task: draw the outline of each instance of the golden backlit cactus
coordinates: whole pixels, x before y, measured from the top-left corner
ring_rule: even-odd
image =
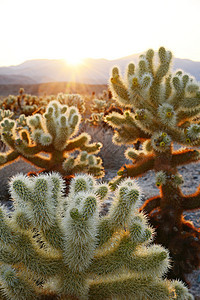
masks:
[[[199,85],[194,78],[182,71],[178,71],[174,74],[171,73],[172,53],[161,46],[156,56],[153,50],[149,49],[145,54],[140,56],[137,67],[132,62],[128,66],[125,79],[121,76],[118,67],[113,67],[110,87],[115,96],[118,104],[125,108],[123,115],[114,112],[106,117],[106,122],[116,130],[112,141],[118,145],[125,144],[133,145],[137,141],[143,143],[138,151],[133,147],[128,148],[125,154],[127,158],[131,160],[133,164],[122,167],[115,179],[110,183],[114,189],[120,181],[129,176],[134,177],[141,176],[149,170],[154,170],[156,174],[156,184],[160,191],[160,195],[146,201],[142,208],[150,215],[152,224],[157,228],[157,241],[169,248],[178,267],[174,268],[174,277],[182,277],[184,272],[189,272],[194,268],[199,266],[200,260],[198,253],[200,249],[200,235],[199,231],[185,222],[183,216],[184,211],[200,208],[200,188],[194,195],[184,196],[180,188],[183,180],[178,173],[177,167],[186,164],[199,161],[200,157],[199,147],[200,143],[200,125],[197,117],[200,116],[200,92]],[[173,147],[173,143],[180,144],[186,148],[175,151]],[[187,248],[191,250],[189,254],[183,249]],[[173,242],[178,240],[177,244]]]
[[[102,177],[104,173],[103,174],[102,160],[98,157],[94,155],[100,151],[101,143],[94,143],[90,144],[91,137],[85,132],[78,135],[79,124],[81,120],[81,116],[76,107],[69,107],[66,105],[62,105],[57,101],[55,100],[50,102],[46,108],[46,111],[42,114],[36,114],[27,118],[21,116],[17,121],[6,118],[1,122],[2,134],[3,141],[10,149],[9,151],[0,155],[0,165],[8,164],[17,158],[22,157],[27,161],[40,168],[47,171],[58,171],[64,175],[72,175],[78,172],[87,172],[93,174],[98,177]],[[47,154],[46,156],[41,154],[43,153]],[[18,126],[22,124],[20,128]],[[76,154],[72,153],[76,151]]]

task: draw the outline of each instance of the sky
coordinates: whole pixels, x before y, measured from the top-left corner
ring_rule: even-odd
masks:
[[[186,58],[196,61],[200,61],[200,0],[113,0],[4,0],[0,0],[0,66],[16,65],[31,59],[64,59],[69,63],[78,63],[85,58],[105,58],[110,60],[138,53],[144,52],[150,48],[157,50],[161,45],[172,51],[175,57]]]

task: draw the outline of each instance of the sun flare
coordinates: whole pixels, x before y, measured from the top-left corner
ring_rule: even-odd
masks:
[[[65,58],[66,63],[69,65],[74,66],[78,66],[82,64],[83,63],[83,59],[75,56],[70,56],[72,57]]]

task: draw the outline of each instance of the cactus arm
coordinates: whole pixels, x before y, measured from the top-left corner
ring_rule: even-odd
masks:
[[[160,60],[160,64],[157,70],[156,69],[155,79],[156,81],[161,82],[164,76],[168,73],[172,56],[171,52],[167,51],[166,51],[164,47],[160,47],[158,51],[159,58]]]
[[[144,211],[144,212],[149,214],[150,212],[160,206],[161,198],[160,196],[156,196],[154,197],[153,197],[145,201],[143,205],[141,206],[140,211]]]
[[[113,192],[124,179],[124,177],[122,176],[117,176],[113,178],[109,183],[109,185],[112,191],[113,189]]]
[[[76,173],[85,172],[86,172],[95,176],[102,177],[104,173],[103,171],[102,162],[101,158],[91,154],[88,154],[86,151],[82,151],[76,158],[72,156],[67,157],[63,163],[62,165],[64,170],[64,172],[62,172],[66,175],[72,175]]]
[[[171,76],[169,75],[170,76],[166,77],[165,82],[165,99],[168,100],[172,92],[171,80]]]
[[[200,146],[200,138],[196,138],[192,139],[193,138],[188,137],[187,133],[184,132],[182,128],[180,132],[180,130],[179,128],[172,130],[171,131],[171,127],[168,131],[173,141],[179,143],[179,144],[188,147],[186,146],[193,147],[191,146],[196,147]]]
[[[139,191],[137,185],[126,186],[125,187],[123,182],[118,188],[116,192],[116,198],[114,202],[113,202],[110,210],[109,215],[101,219],[99,224],[98,227],[98,240],[99,245],[101,245],[108,241],[112,234],[116,231],[122,232],[121,234],[123,235],[123,230],[126,225],[126,224],[130,217],[131,212],[139,196]]]
[[[88,171],[89,174],[93,174],[95,177],[99,178],[104,176],[105,174],[105,173],[101,165],[95,165],[93,166],[89,166]]]
[[[2,136],[2,141],[12,149],[15,149],[15,140],[13,136],[13,134],[12,136],[9,132],[5,132],[5,134],[3,131]]]
[[[102,167],[99,165],[90,166],[89,164],[83,164],[80,163],[78,164],[73,167],[69,169],[65,169],[65,171],[64,173],[68,175],[72,175],[77,173],[81,173],[82,172],[87,171],[87,173],[92,174],[95,176],[102,176],[104,174],[103,171]]]
[[[0,275],[0,279],[2,287],[2,292],[6,298],[11,300],[14,299],[18,300],[22,299],[27,300],[35,300],[39,299],[36,286],[29,280],[24,276],[21,274],[17,274],[17,272],[15,269],[8,265],[3,265]]]
[[[175,110],[179,110],[180,104],[185,95],[184,96],[185,92],[184,94],[184,89],[181,85],[178,79],[179,84],[178,88],[177,88],[169,101],[170,104],[173,105],[173,106]],[[172,81],[172,83],[174,79],[173,77]]]
[[[22,155],[26,157],[33,156],[41,152],[46,150],[46,147],[41,146],[43,145],[28,146],[24,144],[26,143],[20,143],[20,142],[19,140],[19,145],[16,146],[16,148]]]
[[[80,165],[77,165],[73,168],[72,168],[68,174],[68,175],[72,175],[78,173],[80,173],[84,171],[88,171],[89,174],[93,174],[94,176],[98,175],[99,176],[103,174],[102,171],[103,173],[102,167],[97,165],[98,166],[91,166],[82,164],[78,164]]]
[[[2,226],[2,220],[0,226],[4,230],[4,234],[0,236],[2,236],[1,240],[8,243],[8,241],[10,246],[5,246],[0,248],[0,260],[2,263],[6,263],[15,265],[21,262],[32,271],[37,273],[43,276],[52,276],[57,274],[62,266],[60,257],[57,258],[49,254],[49,256],[41,250],[36,250],[31,241],[32,237],[31,238],[32,234],[26,233],[15,232],[13,228]]]
[[[68,143],[64,149],[65,152],[70,151],[76,150],[79,149],[83,151],[87,151],[89,153],[95,152],[99,150],[100,148],[100,147],[99,143],[95,143],[90,145],[88,145],[90,138],[86,133],[82,133],[77,137],[70,141]]]
[[[109,184],[112,190],[115,190],[120,183],[122,181],[127,177],[138,177],[142,175],[150,170],[154,169],[154,165],[155,161],[154,155],[149,155],[149,156],[133,165],[126,165],[124,166],[117,172],[118,176],[117,176],[110,181]]]
[[[151,277],[142,278],[134,276],[135,275],[128,274],[127,277],[118,278],[116,283],[115,279],[110,278],[105,281],[101,279],[91,282],[89,292],[89,300],[96,299],[98,300],[108,298],[108,299],[117,296],[122,297],[128,297],[132,296],[133,299],[141,299],[158,300],[162,299],[165,300],[174,299],[170,298],[170,294],[168,288],[167,282],[155,282]]]
[[[170,63],[169,59],[168,61],[162,62],[160,64],[157,70],[156,70],[153,82],[149,90],[150,90],[150,102],[156,107],[157,107],[161,99],[160,98],[160,94],[161,82],[163,78],[167,73],[169,69]]]
[[[6,217],[6,212],[4,207],[0,206],[0,227],[1,243],[4,245],[6,245],[10,243],[14,244],[16,242],[15,239],[14,237],[13,239],[12,229],[10,227]]]
[[[172,167],[176,167],[180,165],[183,165],[188,164],[192,162],[196,162],[200,159],[200,155],[198,150],[190,149],[184,149],[182,150],[181,150],[173,152],[172,157]]]
[[[126,144],[131,144],[136,141],[138,140],[143,141],[150,138],[150,134],[146,133],[139,128],[135,126],[135,127],[130,126],[126,126],[122,125],[121,128],[115,130],[115,133],[113,139],[114,143],[119,144],[117,145]]]
[[[152,49],[148,49],[146,53],[146,59],[148,63],[148,72],[154,76],[154,68],[153,64],[154,50]]]
[[[116,112],[113,112],[106,117],[106,122],[114,128],[119,128],[122,126],[120,125],[125,125],[135,127],[136,125],[134,118],[135,118],[134,114],[126,110],[122,115]]]
[[[14,249],[15,248],[6,246],[2,247],[1,245],[0,250],[0,262],[3,263],[10,264],[14,264],[12,265],[20,263],[20,256],[19,258],[16,254],[14,257],[13,253]]]
[[[50,245],[56,249],[61,250],[63,249],[63,232],[61,226],[61,219],[57,214],[55,220],[49,227],[45,228],[42,229],[42,232],[43,236]],[[53,173],[51,177],[51,185],[53,186],[52,191],[52,200],[54,204],[56,210],[59,204],[59,200],[63,193],[64,189],[64,183],[60,175],[56,174],[58,173]]]
[[[106,115],[105,122],[107,123],[114,128],[120,128],[122,124],[125,124],[126,122],[125,117],[124,119],[124,115],[122,115],[116,112],[114,112],[110,113],[107,117]]]
[[[151,276],[152,272],[154,275],[162,276],[164,272],[165,273],[168,267],[168,252],[163,248],[159,246],[154,246],[149,247],[148,253],[141,248],[137,251],[135,242],[133,242],[131,238],[127,236],[128,232],[125,232],[124,236],[122,237],[120,241],[114,241],[108,244],[108,247],[111,247],[112,251],[107,255],[106,250],[99,256],[98,255],[94,258],[91,266],[88,271],[96,274],[101,275],[114,272],[120,268],[121,268],[124,264],[129,271],[140,272],[146,272],[146,276],[147,275]],[[116,246],[109,246],[113,244]]]
[[[125,106],[130,105],[130,101],[129,96],[127,89],[127,88],[123,82],[119,77],[119,75],[115,75],[117,76],[112,77],[110,81],[112,81],[111,82],[110,86],[115,95],[119,96],[118,97],[117,101],[123,106]]]
[[[155,132],[158,128],[160,125],[155,119],[155,116],[148,111],[146,110],[144,114],[144,118],[139,116],[136,110],[136,114],[135,118],[138,118],[136,122],[137,127],[138,127],[144,132],[147,134],[151,134]],[[141,111],[140,109],[139,112]],[[155,109],[154,110],[155,112]]]
[[[46,127],[48,132],[50,133],[54,140],[56,136],[56,122],[52,115],[53,112],[52,107],[49,107],[46,113],[45,115],[44,113]]]
[[[118,175],[120,176],[131,177],[137,177],[142,175],[150,170],[154,169],[155,158],[154,155],[148,155],[150,156],[146,156],[142,161],[140,161],[133,165],[125,165],[125,167],[123,167],[118,171]]]
[[[129,243],[131,242],[130,237],[128,240],[126,236],[126,235],[123,231],[121,234],[117,235],[116,240],[112,239],[114,241],[108,241],[108,247],[113,250],[106,254],[106,250],[105,244],[101,247],[103,248],[105,247],[102,251],[102,254],[100,250],[100,255],[98,255],[98,251],[92,262],[89,269],[88,270],[89,273],[95,273],[99,275],[104,275],[108,273],[112,273],[119,269],[123,266],[124,262],[124,256],[128,255],[128,251],[126,251],[127,242]],[[135,248],[135,244],[132,242],[131,248],[132,250]],[[130,248],[129,252],[131,252]],[[112,245],[114,244],[115,246]]]
[[[1,214],[0,228],[1,236],[1,242],[3,242],[4,246],[0,248],[0,260],[9,264],[15,264],[21,261],[31,270],[37,273],[38,271],[43,276],[47,273],[49,277],[51,274],[56,274],[61,266],[60,263],[60,258],[55,258],[51,255],[47,255],[41,250],[36,250],[31,241],[32,239],[32,232],[24,232],[16,231],[16,226],[14,223],[10,227],[4,216],[6,214],[2,208],[0,212]],[[29,190],[23,189],[22,196],[25,192],[27,196],[28,191]],[[5,246],[9,245],[9,247]]]
[[[96,231],[97,221],[96,214],[97,202],[95,196],[91,195],[87,195],[83,201],[82,211],[80,211],[75,207],[71,208],[67,214],[64,220],[64,226],[69,229],[64,236],[64,252],[63,254],[65,263],[69,266],[70,269],[76,272],[82,272],[89,267],[91,260],[93,257],[96,246]]]
[[[198,97],[191,98],[185,97],[187,98],[183,98],[180,104],[179,109],[187,110],[192,111],[200,108],[200,98]]]
[[[41,157],[42,156],[36,155],[32,157],[30,157],[30,156],[23,159],[26,161],[31,163],[35,166],[40,167],[38,168],[50,170],[50,159]]]
[[[2,168],[3,167],[8,164],[9,164],[13,161],[17,159],[20,155],[18,152],[13,150],[14,151],[10,150],[12,151],[8,151],[7,153],[3,153],[2,157],[0,153],[0,167],[2,164]]]
[[[200,113],[200,108],[196,108],[190,111],[189,109],[188,111],[180,110],[177,112],[177,124],[181,123],[185,120],[191,120]]]
[[[42,234],[44,237],[47,243],[48,243],[53,247],[56,249],[61,250],[63,249],[63,233],[60,227],[60,225],[58,221],[56,220],[54,224],[49,228],[45,229],[42,230]]]
[[[184,211],[195,210],[195,209],[199,209],[200,205],[200,186],[195,193],[191,194],[192,195],[184,196],[182,199],[182,207]]]
[[[28,268],[32,271],[39,274],[44,277],[53,276],[59,273],[62,267],[61,258],[59,257],[55,257],[49,254],[45,253],[41,250],[36,250],[31,242],[31,238],[29,234],[22,233],[16,232],[15,234],[11,231],[13,239],[10,243],[11,247],[0,247],[0,261],[4,263],[4,262],[15,265],[21,262]]]
[[[115,129],[116,129],[116,136],[118,135],[122,138],[125,136],[129,137],[129,140],[133,140],[140,138],[148,138],[148,134],[144,133],[144,131],[140,129],[140,128],[137,124],[134,119],[134,115],[127,111],[125,111],[123,116],[120,114],[114,112],[110,114],[106,117],[106,122]]]
[[[151,276],[153,273],[153,276],[157,275],[158,276],[162,276],[167,271],[168,267],[168,254],[167,250],[161,247],[162,246],[153,245],[148,248],[149,249],[148,254],[145,250],[144,253],[141,247],[140,249],[135,251],[134,254],[126,258],[126,262],[128,269],[139,273],[141,272],[145,272],[147,276]]]
[[[102,218],[99,223],[98,228],[98,235],[97,233],[98,239],[98,245],[100,246],[107,242],[110,239],[114,232],[114,230],[113,226],[110,226],[110,220],[107,216],[103,218]]]
[[[80,150],[85,151],[87,151],[87,153],[93,154],[97,152],[99,152],[99,151],[102,146],[102,144],[100,143],[93,143],[89,145],[85,144],[84,144],[80,146]]]
[[[183,137],[184,133],[183,129],[179,127],[175,127],[175,126],[173,127],[171,126],[167,128],[165,127],[161,127],[161,131],[162,129],[164,133],[165,132],[172,138],[173,142],[175,142],[183,144]]]
[[[38,251],[35,251],[33,247],[31,245],[31,247],[27,253],[27,247],[26,247],[20,243],[15,247],[20,247],[18,252],[16,248],[0,249],[0,255],[1,253],[0,260],[2,263],[6,262],[9,264],[17,265],[22,263],[27,268],[33,272],[37,273],[38,275],[46,278],[49,277],[54,276],[60,273],[62,269],[62,263],[61,258],[56,258],[49,255],[48,258],[46,253],[38,253]],[[27,245],[29,246],[32,244],[30,243]],[[10,251],[12,251],[12,256],[10,252]]]

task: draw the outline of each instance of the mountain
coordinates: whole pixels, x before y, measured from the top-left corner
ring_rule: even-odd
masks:
[[[37,84],[51,82],[75,82],[87,84],[107,84],[112,67],[118,65],[123,74],[127,66],[130,61],[137,63],[140,54],[134,54],[129,56],[113,60],[101,59],[93,59],[89,58],[84,60],[82,64],[76,67],[67,64],[65,60],[55,60],[41,59],[25,61],[24,63],[14,66],[4,67],[0,67],[0,84]],[[173,70],[181,69],[195,77],[200,82],[200,62],[198,62],[187,59],[174,58],[173,63]]]
[[[24,75],[7,74],[3,74],[1,75],[0,73],[0,83],[1,85],[16,84],[21,84],[23,81],[23,84],[32,84],[36,83],[33,79],[29,77]]]

